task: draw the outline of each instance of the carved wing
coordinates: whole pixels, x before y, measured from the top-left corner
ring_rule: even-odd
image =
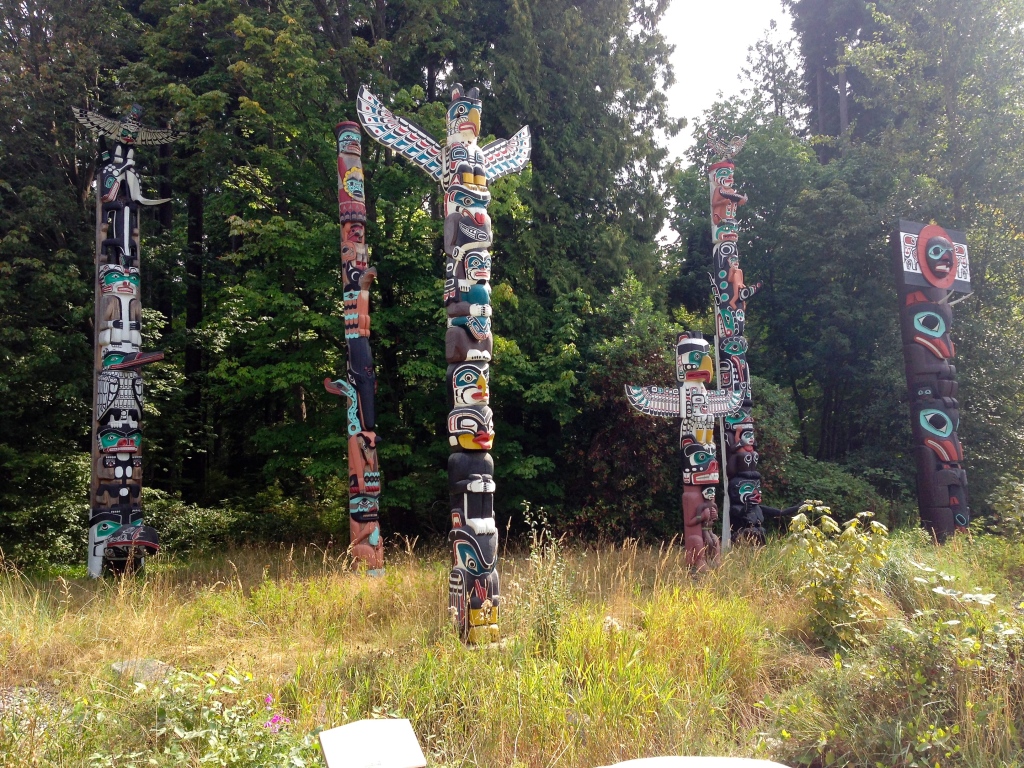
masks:
[[[725,390],[711,390],[706,393],[709,415],[722,416],[735,414],[741,409],[746,395],[746,384],[733,389]]]
[[[144,127],[139,129],[138,137],[135,142],[137,145],[156,145],[174,142],[184,134],[184,132],[176,129],[156,129]]]
[[[374,139],[415,163],[440,183],[442,175],[441,147],[426,131],[407,119],[396,116],[364,85],[360,89],[357,100],[357,113],[360,121],[365,129]]]
[[[679,418],[681,414],[681,399],[678,387],[669,388],[654,386],[642,386],[626,385],[625,389],[627,400],[632,407],[645,414],[658,417],[671,418]]]
[[[72,107],[73,113],[78,121],[97,134],[111,138],[115,138],[120,134],[121,126],[121,121],[106,117],[99,113],[76,107]]]
[[[707,139],[706,145],[712,154],[720,156],[729,161],[744,148],[748,136],[734,136],[726,142],[714,136],[709,128],[706,135]]]
[[[120,377],[118,373],[113,371],[102,371],[97,376],[95,408],[95,416],[97,421],[101,420],[110,408],[114,405],[120,390]]]
[[[499,139],[481,148],[484,154],[488,181],[493,181],[506,175],[521,171],[529,161],[532,146],[529,126],[525,126],[509,139]]]

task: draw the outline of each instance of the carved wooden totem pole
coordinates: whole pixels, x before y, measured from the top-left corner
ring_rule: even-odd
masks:
[[[697,571],[704,570],[709,562],[713,564],[720,552],[719,540],[712,531],[712,524],[718,520],[718,510],[714,502],[716,485],[719,481],[719,467],[714,439],[715,418],[737,413],[743,405],[745,391],[740,387],[710,391],[706,387],[714,375],[709,343],[698,332],[683,332],[678,336],[676,348],[676,367],[677,385],[673,387],[626,385],[626,396],[630,405],[644,414],[666,418],[681,418],[680,445],[683,460],[682,473],[683,490],[682,503],[686,556],[688,564]]]
[[[341,231],[341,254],[346,338],[348,354],[346,379],[323,381],[327,392],[347,397],[348,466],[349,480],[350,552],[357,561],[365,564],[369,575],[378,576],[384,574],[383,547],[379,526],[380,473],[377,456],[378,437],[375,432],[375,403],[376,381],[370,340],[369,289],[378,271],[368,265],[368,248],[365,241],[366,210],[361,155],[361,135],[357,122],[341,122],[335,128],[338,156],[338,200]]]
[[[499,578],[496,569],[498,538],[493,509],[493,461],[489,453],[494,437],[488,385],[492,346],[490,290],[492,232],[487,209],[490,198],[488,183],[524,168],[530,157],[530,130],[525,126],[509,140],[497,140],[482,147],[477,144],[481,122],[481,101],[476,87],[467,91],[459,84],[453,86],[447,116],[447,141],[443,148],[420,127],[391,113],[365,86],[360,90],[357,106],[360,121],[373,138],[410,160],[440,183],[444,197],[444,246],[446,265],[443,299],[448,319],[445,348],[451,410],[447,421],[451,448],[448,469],[452,529],[448,537],[453,560],[449,580],[449,607],[461,638],[472,644],[498,641]]]
[[[922,525],[941,541],[957,530],[965,530],[969,522],[966,473],[963,467],[963,450],[958,438],[959,409],[955,366],[951,363],[955,350],[950,335],[952,320],[951,296],[955,293],[970,294],[970,270],[965,234],[932,224],[928,225],[901,220],[892,238],[900,307],[900,322],[915,448],[918,500]]]
[[[163,358],[163,352],[141,352],[139,205],[161,205],[170,199],[152,200],[143,197],[134,158],[134,146],[170,143],[181,135],[176,131],[141,127],[141,107],[135,104],[120,122],[84,109],[72,108],[77,119],[100,137],[99,177],[97,187],[94,398],[88,573],[93,577],[101,576],[105,568],[117,573],[141,565],[143,555],[159,550],[158,534],[152,527],[141,524],[143,382],[140,366]],[[106,150],[104,137],[115,140],[113,155]]]
[[[743,394],[741,407],[734,413],[725,416],[722,431],[727,498],[725,503],[723,537],[731,533],[739,539],[762,544],[765,539],[764,520],[752,408],[750,377],[746,356],[748,345],[744,335],[746,302],[761,288],[761,282],[747,287],[739,261],[737,211],[748,199],[734,189],[734,166],[732,159],[744,146],[746,138],[736,137],[725,143],[708,134],[708,149],[723,159],[710,165],[708,172],[710,185],[714,273],[710,276],[716,304],[716,337],[720,386]]]

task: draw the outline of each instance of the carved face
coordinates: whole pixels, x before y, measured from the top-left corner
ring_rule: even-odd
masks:
[[[472,225],[487,233],[483,242],[490,243],[491,221],[487,211],[487,206],[490,201],[490,193],[485,189],[470,189],[466,187],[457,185],[450,188],[445,196],[445,213],[446,217],[454,213],[461,213],[469,217],[472,221]]]
[[[479,282],[490,281],[492,258],[490,254],[487,250],[474,250],[466,254],[466,275],[467,279]]]
[[[450,380],[453,397],[454,406],[489,405],[489,398],[488,379],[489,367],[487,363],[463,363],[455,365]]]
[[[711,360],[709,344],[705,340],[698,338],[690,338],[684,334],[680,336],[677,342],[676,357],[676,373],[678,382],[693,381],[710,382],[713,374],[713,365]]]
[[[917,259],[923,277],[933,286],[948,290],[956,279],[957,267],[957,259],[953,243],[948,234],[942,227],[935,225],[929,225],[924,227],[918,236],[917,247]]]
[[[350,221],[343,224],[342,240],[360,244],[365,244],[365,226],[362,222],[354,221]]]
[[[363,202],[365,198],[364,193],[364,178],[361,166],[357,165],[348,169],[343,176],[342,183],[343,190],[347,193],[349,197],[358,202]]]
[[[118,421],[112,420],[109,425],[100,429],[97,437],[100,453],[137,453],[141,444],[141,432],[137,423],[131,424],[126,420]]]
[[[759,505],[762,499],[761,494],[760,479],[737,477],[730,481],[730,496],[735,498],[741,506],[753,505]]]
[[[449,144],[455,141],[469,142],[474,141],[479,136],[481,119],[481,102],[478,89],[474,87],[465,93],[461,85],[456,85],[452,91],[452,100],[447,113],[447,132]]]
[[[457,529],[449,532],[449,540],[452,546],[453,554],[453,567],[457,569],[463,569],[474,576],[480,577],[485,575],[493,569],[496,557],[496,535],[492,534],[488,535],[476,536],[463,529]]]
[[[704,445],[696,442],[689,438],[685,438],[681,447],[683,456],[683,480],[684,484],[703,485],[715,483],[719,481],[719,469],[713,444]]]
[[[716,169],[714,174],[715,184],[724,187],[731,188],[734,183],[734,173],[733,168],[727,166]]]
[[[449,413],[448,423],[449,439],[452,446],[458,446],[465,450],[490,450],[493,444],[494,435],[493,424],[493,414],[488,406],[464,406],[455,408]]]
[[[734,242],[738,240],[738,226],[734,220],[727,219],[717,225],[714,232],[715,241],[725,240]]]
[[[368,522],[378,519],[379,511],[379,502],[377,498],[365,495],[359,495],[350,497],[350,516],[358,522]]]
[[[346,154],[361,155],[361,135],[358,129],[352,123],[348,123],[346,127],[337,133],[337,150],[339,154]]]
[[[100,270],[100,289],[102,294],[114,293],[136,297],[140,288],[139,270],[135,267],[127,267],[116,265],[101,265]]]

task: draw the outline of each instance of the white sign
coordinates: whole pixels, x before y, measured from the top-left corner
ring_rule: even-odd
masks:
[[[426,768],[426,761],[409,720],[405,719],[374,719],[357,721],[322,732],[318,735],[328,768]]]

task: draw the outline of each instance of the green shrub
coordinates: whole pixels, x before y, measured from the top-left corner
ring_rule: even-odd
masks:
[[[893,512],[891,503],[882,498],[868,481],[853,475],[838,464],[818,460],[795,452],[787,460],[779,484],[777,495],[769,494],[766,500],[776,506],[784,507],[792,504],[794,499],[828,499],[833,510],[839,515],[846,517],[852,516],[863,510],[874,512],[880,519],[891,522]]]
[[[4,559],[22,569],[39,569],[51,564],[63,564],[85,559],[87,546],[89,467],[89,455],[85,453],[60,455],[24,452],[0,443],[0,550]]]
[[[810,599],[813,611],[811,626],[818,638],[830,648],[851,647],[865,644],[864,629],[879,620],[880,602],[866,590],[872,573],[881,569],[887,558],[888,532],[885,526],[873,520],[871,512],[863,512],[841,526],[828,514],[831,510],[817,502],[806,502],[790,523],[790,545],[804,555],[798,562],[799,593]],[[818,523],[814,524],[808,515],[818,516]]]
[[[995,595],[955,589],[953,577],[908,560],[905,565],[917,571],[918,607],[906,618],[889,619],[871,644],[834,657],[833,664],[812,676],[808,682],[791,690],[778,702],[764,701],[774,714],[773,756],[788,764],[905,766],[909,768],[1019,764],[1021,735],[1024,731],[1024,675],[1019,660],[1024,652],[1024,625],[1020,616],[998,608]]]
[[[1024,539],[1024,481],[1008,476],[1003,476],[995,490],[988,500],[995,512],[995,519],[990,522],[988,526],[993,532],[1016,539]]]

